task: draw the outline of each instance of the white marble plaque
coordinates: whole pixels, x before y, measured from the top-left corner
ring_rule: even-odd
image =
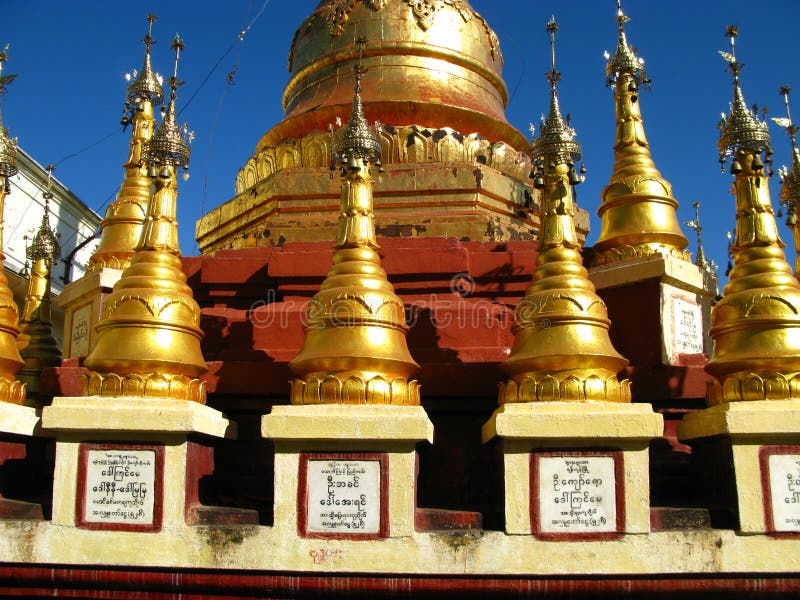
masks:
[[[610,456],[540,456],[539,461],[539,528],[542,533],[580,534],[589,533],[616,532],[617,528],[615,467],[614,458]]]
[[[772,454],[768,459],[770,492],[771,498],[774,530],[781,532],[800,532],[800,454]]]
[[[673,342],[674,352],[682,354],[698,354],[703,352],[703,323],[701,307],[696,304],[674,296],[672,300],[673,308],[673,327],[674,333]]]
[[[308,461],[307,476],[308,502],[307,511],[307,532],[312,533],[353,534],[380,534],[381,494],[381,467],[380,460],[322,459]]]
[[[74,311],[72,318],[72,322],[70,336],[70,357],[84,357],[88,355],[90,343],[89,335],[90,335],[92,305],[89,303]]]
[[[121,449],[92,449],[87,452],[85,495],[83,520],[87,523],[144,525],[153,525],[154,509],[156,466],[156,452],[152,450]]]

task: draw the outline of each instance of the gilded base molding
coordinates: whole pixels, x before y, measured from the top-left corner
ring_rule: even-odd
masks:
[[[532,402],[584,402],[595,401],[625,403],[631,403],[631,380],[618,380],[615,374],[611,373],[605,379],[597,375],[597,370],[592,370],[589,376],[578,376],[573,369],[562,373],[550,372],[540,375],[526,375],[518,381],[512,380],[499,383],[498,404]]]
[[[595,251],[592,256],[591,262],[593,266],[599,266],[624,262],[657,255],[671,256],[688,262],[692,262],[691,252],[686,250],[681,250],[673,246],[661,244],[646,244],[627,245],[616,248],[611,248],[605,251]]]
[[[404,378],[385,378],[379,375],[367,380],[357,374],[341,374],[330,375],[321,380],[315,376],[308,377],[304,380],[297,379],[290,382],[291,390],[290,400],[293,405],[342,404],[357,405],[370,404],[416,406],[420,405],[420,384],[415,380],[408,381]]]
[[[0,378],[0,402],[4,402],[12,404],[21,405],[25,404],[26,398],[26,384],[13,379]]]
[[[136,373],[123,376],[112,373],[100,373],[92,371],[89,375],[84,375],[84,396],[168,398],[178,400],[186,400],[206,404],[206,390],[204,381],[180,375],[173,375],[158,373],[140,374]]]
[[[720,380],[714,379],[708,382],[706,401],[709,406],[742,401],[754,401],[800,399],[800,372],[780,373],[763,371],[759,372],[742,372],[734,373],[724,377]]]

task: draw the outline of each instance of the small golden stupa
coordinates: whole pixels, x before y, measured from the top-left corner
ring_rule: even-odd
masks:
[[[534,185],[542,189],[542,226],[537,264],[532,283],[515,312],[515,338],[510,356],[500,367],[511,378],[507,383],[500,383],[499,404],[541,401],[592,401],[631,402],[629,380],[618,381],[617,375],[629,362],[612,347],[609,335],[609,321],[606,306],[597,294],[583,265],[573,217],[574,209],[572,186],[583,181],[575,168],[581,157],[581,147],[575,140],[575,132],[564,120],[560,112],[557,88],[561,75],[555,68],[555,34],[558,27],[554,18],[546,25],[551,37],[552,70],[546,75],[552,89],[549,115],[542,123],[539,137],[534,141],[532,150],[536,169]]]
[[[26,256],[30,264],[29,284],[20,321],[20,334],[17,340],[17,347],[25,364],[16,375],[27,387],[27,395],[32,401],[41,400],[40,389],[40,379],[44,369],[61,365],[62,353],[54,336],[51,315],[51,284],[53,263],[61,256],[61,251],[58,236],[49,223],[49,201],[54,197],[50,188],[53,166],[48,165],[48,190],[44,193],[45,205],[41,224],[26,251]]]
[[[783,166],[779,171],[781,182],[780,202],[787,210],[787,224],[793,232],[794,243],[796,256],[795,271],[796,277],[800,272],[800,228],[798,224],[797,213],[800,201],[800,150],[797,143],[797,135],[799,128],[792,121],[788,98],[790,91],[789,86],[784,86],[779,89],[785,101],[787,116],[783,118],[772,118],[776,123],[784,127],[791,140],[792,154],[791,167]]]
[[[85,366],[91,370],[86,382],[85,394],[108,396],[145,396],[205,402],[205,386],[198,378],[207,368],[200,349],[200,311],[182,270],[176,220],[177,186],[176,168],[188,168],[191,136],[185,127],[179,128],[176,119],[177,68],[183,41],[176,36],[171,45],[175,53],[174,73],[169,80],[171,94],[164,119],[142,150],[149,176],[155,181],[156,190],[148,205],[146,216],[134,257],[105,302],[96,345],[86,359]]]
[[[361,78],[365,72],[360,58],[365,54],[366,37],[358,38],[359,60],[355,69],[355,92],[350,119],[346,125],[333,133],[333,168],[339,167],[341,175],[340,213],[334,250],[333,265],[319,291],[311,301],[307,313],[305,337],[300,354],[288,364],[298,378],[291,383],[291,404],[369,404],[420,405],[419,384],[410,378],[419,369],[407,347],[404,307],[381,267],[373,219],[372,168],[381,168],[381,145],[378,136],[365,119],[361,96]]]
[[[133,80],[127,88],[125,108],[122,119],[122,127],[132,126],[129,156],[124,165],[125,176],[115,201],[109,205],[101,225],[101,237],[97,248],[87,264],[87,272],[97,271],[104,268],[125,269],[129,264],[140,237],[141,230],[151,192],[152,183],[146,175],[146,165],[142,157],[143,146],[150,140],[156,125],[153,109],[163,103],[163,89],[151,65],[152,26],[156,19],[155,15],[148,15],[148,33],[143,39],[145,46],[144,65],[138,74],[134,71]]]
[[[745,103],[739,79],[743,64],[735,59],[736,26],[729,26],[726,33],[730,40],[730,53],[721,52],[733,77],[734,91],[729,113],[720,123],[721,135],[718,143],[721,163],[730,160],[730,171],[735,177],[732,189],[736,199],[736,229],[731,248],[734,264],[721,301],[713,308],[710,334],[714,341],[714,352],[705,370],[715,378],[709,385],[707,400],[709,405],[745,400],[800,399],[800,286],[785,258],[771,203],[763,154],[768,164],[771,151],[768,127]]]
[[[3,263],[5,259],[3,252],[3,213],[6,195],[11,191],[8,179],[17,173],[16,138],[10,139],[2,121],[2,115],[0,111],[0,401],[21,405],[25,400],[25,385],[15,379],[15,375],[24,364],[16,345],[16,339],[19,334],[18,321],[18,311],[4,271]],[[7,60],[7,47],[0,52],[0,98],[6,93],[8,84],[12,82],[16,75],[2,73],[3,65]]]
[[[598,265],[656,254],[675,255],[688,260],[691,256],[684,250],[689,242],[682,232],[677,217],[678,202],[673,198],[671,186],[661,175],[652,159],[645,134],[639,101],[639,88],[649,84],[642,59],[637,56],[627,41],[624,26],[630,19],[623,13],[620,0],[618,0],[618,39],[616,52],[606,65],[607,84],[615,90],[616,121],[615,160],[610,182],[601,193],[602,204],[598,210],[601,221],[600,235],[594,246],[593,264]]]

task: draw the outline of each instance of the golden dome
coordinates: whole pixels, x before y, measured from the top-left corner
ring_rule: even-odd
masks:
[[[502,75],[502,56],[497,35],[466,0],[323,0],[297,31],[289,55],[290,78],[283,95],[284,119],[260,140],[257,151],[266,146],[275,146],[285,138],[299,138],[315,130],[323,131],[338,117],[346,118],[352,99],[354,61],[357,55],[355,40],[362,35],[368,39],[363,61],[366,68],[362,91],[367,118],[393,125],[419,124],[429,128],[451,127],[465,134],[476,132],[492,142],[502,140],[521,150],[529,147],[526,138],[506,121],[504,111],[508,98]]]

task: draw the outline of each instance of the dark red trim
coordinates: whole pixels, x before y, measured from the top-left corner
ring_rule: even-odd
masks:
[[[537,577],[468,576],[345,574],[323,573],[317,574],[268,571],[249,571],[182,569],[99,568],[83,566],[0,564],[0,597],[68,597],[146,600],[255,597],[264,598],[352,597],[373,598],[378,596],[479,598],[494,597],[610,597],[653,594],[659,597],[688,597],[729,594],[731,598],[777,597],[796,598],[800,591],[800,574],[690,574],[635,576],[605,575]]]
[[[76,511],[75,517],[76,527],[93,530],[133,531],[144,532],[159,532],[162,527],[163,505],[164,451],[164,445],[160,444],[109,442],[82,442],[79,447],[78,461]],[[146,450],[155,452],[155,469],[153,519],[153,524],[105,523],[88,522],[84,520],[84,514],[86,490],[86,474],[89,454],[93,450]]]
[[[775,527],[771,491],[769,471],[769,457],[773,455],[800,454],[800,445],[768,445],[759,447],[759,459],[762,490],[762,495],[765,518],[765,528],[770,537],[779,538],[796,538],[800,537],[800,532],[795,532],[777,531]]]
[[[598,541],[619,539],[625,527],[625,496],[623,452],[616,448],[596,448],[592,449],[580,448],[539,448],[533,450],[530,455],[529,479],[530,491],[530,504],[529,509],[532,534],[538,539],[549,541]],[[571,457],[573,456],[593,456],[610,457],[614,460],[616,516],[616,531],[610,532],[563,533],[541,532],[539,505],[540,501],[539,494],[539,458],[544,457]]]
[[[365,540],[383,539],[389,537],[389,466],[387,453],[363,452],[300,452],[299,457],[297,508],[298,528],[298,534],[305,538],[332,539]],[[380,464],[380,499],[379,532],[370,534],[364,533],[351,534],[347,533],[331,533],[309,532],[307,519],[308,513],[308,464],[309,460],[377,460]]]

